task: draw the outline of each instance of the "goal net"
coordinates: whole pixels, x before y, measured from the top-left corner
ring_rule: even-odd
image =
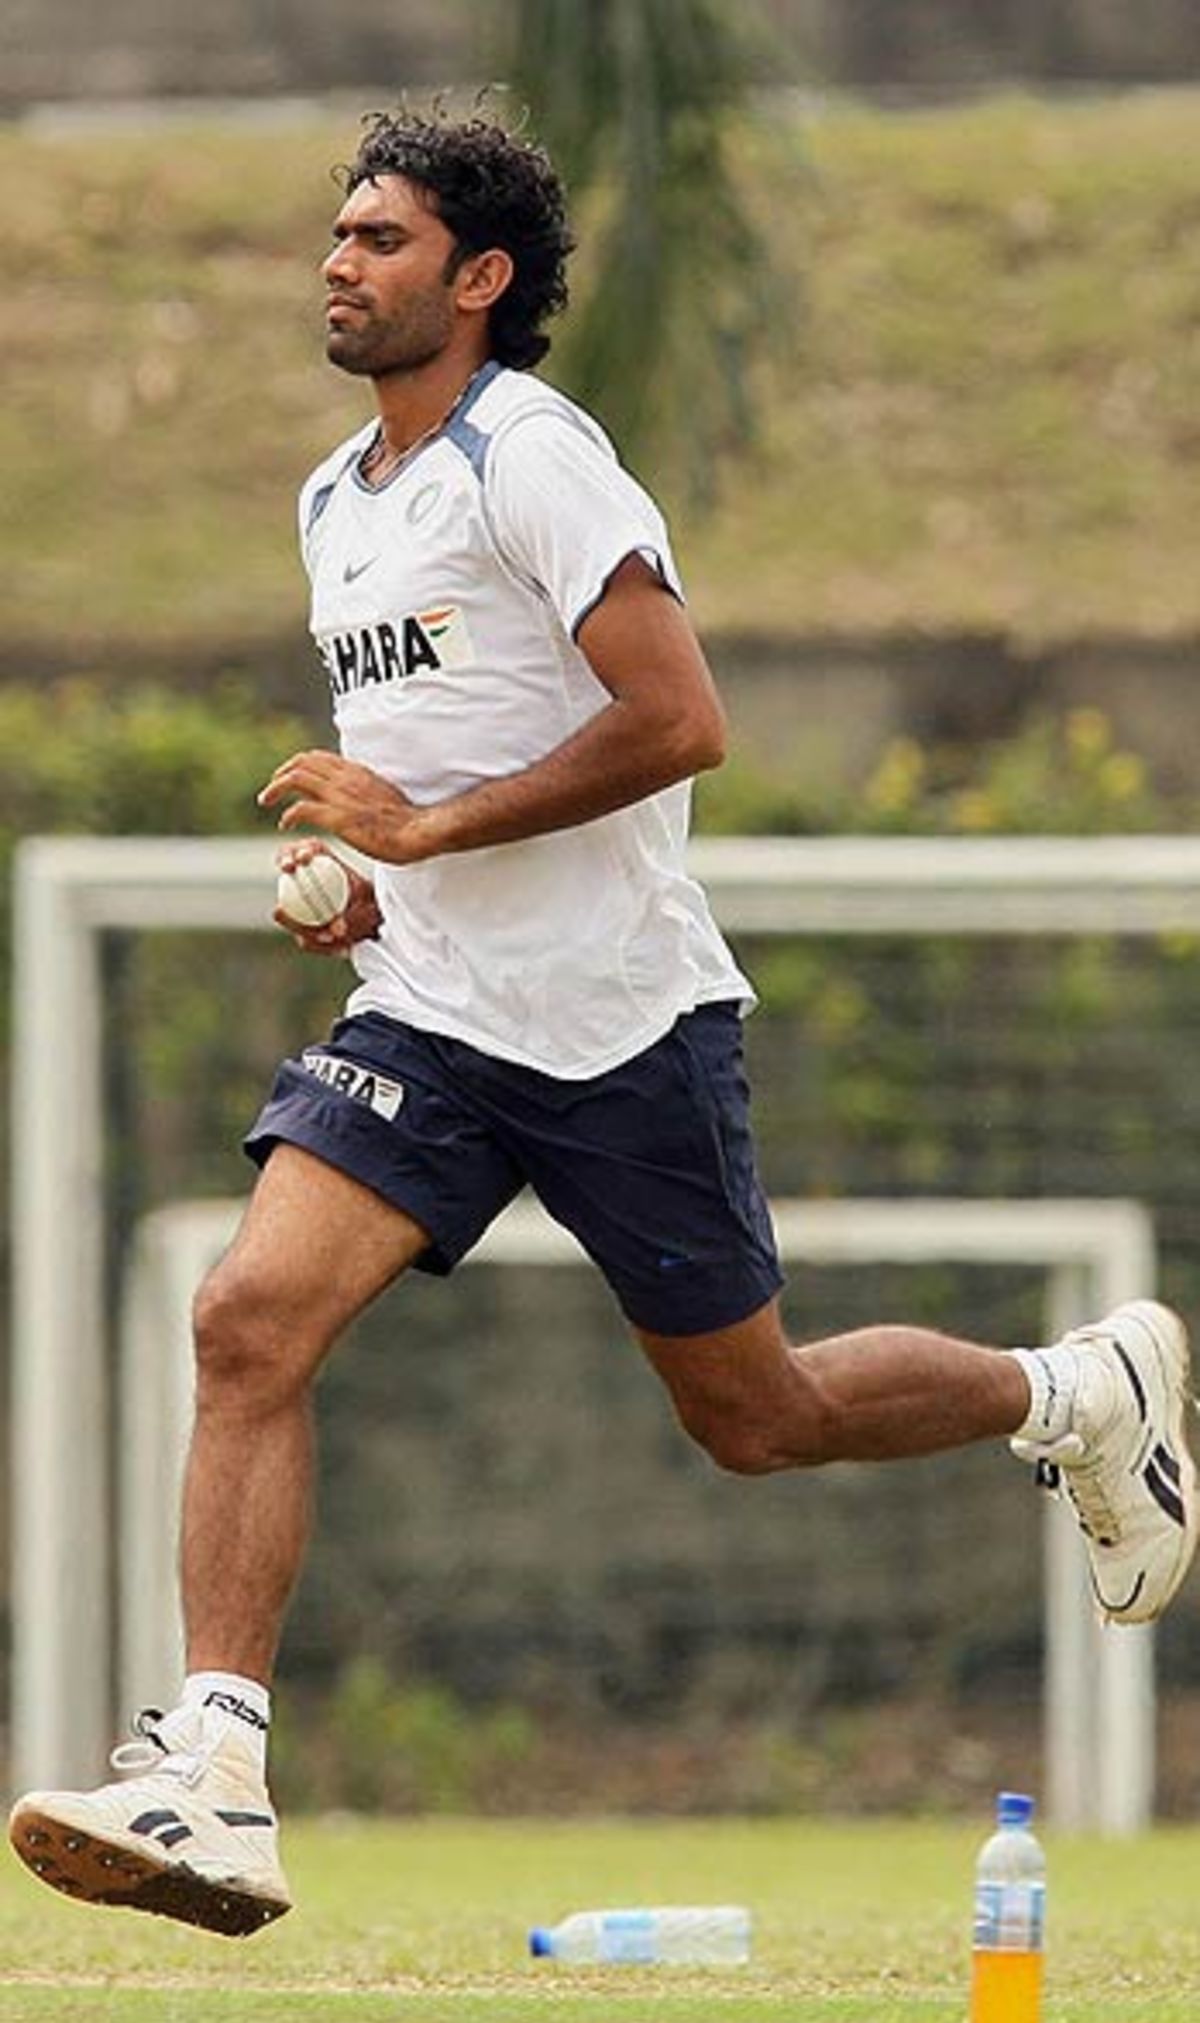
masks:
[[[1156,1722],[1149,1633],[1094,1634],[1072,1532],[1040,1533],[1038,1500],[1014,1462],[990,1447],[895,1469],[838,1469],[750,1484],[723,1479],[676,1434],[601,1285],[522,1213],[452,1288],[411,1280],[380,1304],[324,1380],[323,1519],[288,1634],[283,1682],[319,1699],[351,1652],[369,1650],[392,1675],[441,1681],[467,1705],[528,1705],[551,1728],[616,1720],[684,1738],[769,1731],[775,1751],[742,1752],[741,1784],[709,1791],[717,1803],[915,1802],[915,1775],[933,1803],[985,1781],[1041,1781],[1060,1819],[1126,1831],[1147,1816],[1164,1709],[1192,1683],[1185,1611],[1159,1634]],[[747,1035],[764,1174],[792,1266],[785,1314],[798,1338],[900,1315],[999,1341],[1022,1341],[1151,1284],[1186,1306],[1195,1273],[1186,1058],[1200,969],[1200,851],[1185,839],[1018,839],[999,842],[853,839],[698,843],[694,862],[764,997]],[[199,1267],[194,1202],[245,1191],[237,1142],[279,1054],[321,1031],[337,1008],[345,972],[300,961],[268,924],[272,849],[263,841],[35,840],[20,852],[14,1099],[14,1781],[93,1776],[125,1693],[147,1691],[145,1639],[170,1579],[169,1467],[179,1435],[181,1286]],[[127,1332],[122,1386],[117,1319],[136,1256],[155,1246],[162,1294]],[[882,1759],[880,1708],[907,1742]]]

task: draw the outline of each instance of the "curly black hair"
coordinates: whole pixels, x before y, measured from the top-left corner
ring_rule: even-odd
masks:
[[[462,121],[404,111],[365,116],[365,133],[354,161],[339,172],[347,191],[385,175],[397,175],[427,193],[457,245],[449,271],[467,255],[499,247],[512,257],[514,270],[511,281],[489,314],[490,351],[502,364],[523,370],[536,364],[549,351],[550,341],[540,330],[541,322],[564,309],[568,298],[565,263],[575,244],[568,226],[563,188],[546,151],[480,115]]]

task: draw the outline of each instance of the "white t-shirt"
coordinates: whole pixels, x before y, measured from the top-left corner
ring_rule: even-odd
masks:
[[[478,372],[448,422],[375,490],[357,468],[374,423],[343,444],[306,482],[299,501],[302,548],[312,587],[312,629],[328,674],[341,749],[425,805],[530,766],[610,702],[574,639],[623,558],[641,552],[680,595],[664,522],[653,502],[621,466],[599,425],[544,381],[491,363]],[[668,1030],[679,1014],[713,999],[754,1000],[684,865],[691,787],[686,781],[574,829],[374,871],[382,931],[353,951],[360,982],[347,1009],[376,1009],[420,1028],[465,1040],[485,1052],[568,1080],[596,1075],[641,1051]]]

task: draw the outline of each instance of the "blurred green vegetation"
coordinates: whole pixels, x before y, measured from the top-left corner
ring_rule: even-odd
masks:
[[[44,684],[0,684],[0,962],[6,980],[11,959],[12,855],[22,837],[41,834],[198,836],[270,831],[255,805],[255,793],[285,753],[311,743],[311,730],[297,717],[268,709],[235,679],[218,680],[209,696],[191,698],[163,685],[133,684],[121,692],[87,677]],[[153,1093],[153,1113],[139,1114],[136,1131],[149,1134],[159,1156],[157,1183],[190,1191],[207,1183],[204,1168],[197,1169],[188,1129],[189,1098],[202,1062],[214,1078],[210,1100],[217,1126],[229,1140],[221,1174],[242,1184],[235,1148],[242,1127],[261,1098],[261,1067],[245,1057],[251,1037],[262,1028],[260,1047],[277,1055],[301,1032],[325,1025],[344,988],[347,971],[342,963],[301,965],[283,935],[169,933],[105,937],[105,984],[110,1026],[118,1035],[136,1000],[145,1017],[135,1055],[115,1049],[108,1082],[115,1100],[133,1082]],[[150,1143],[135,1133],[135,1119],[124,1112],[108,1151],[110,1178],[131,1211],[153,1197],[154,1182],[135,1176],[150,1161]],[[7,1047],[12,991],[0,990],[0,1045]],[[8,1072],[0,1074],[0,1120],[7,1114]],[[264,892],[264,927],[271,894]]]
[[[1015,97],[938,110],[888,112],[837,103],[742,127],[732,150],[741,202],[806,287],[781,357],[758,368],[767,427],[751,454],[723,459],[717,512],[702,517],[677,499],[678,543],[701,624],[741,632],[997,631],[1032,642],[1112,630],[1162,637],[1195,631],[1200,615],[1192,531],[1200,515],[1200,212],[1195,193],[1197,93],[1044,101]],[[0,413],[0,535],[8,560],[0,596],[7,651],[164,651],[231,646],[244,660],[302,632],[302,586],[293,550],[292,495],[308,467],[366,414],[366,390],[329,370],[321,352],[316,271],[337,197],[327,168],[354,150],[355,123],[318,119],[256,132],[185,123],[138,135],[0,134],[0,332],[11,394]],[[694,233],[697,286],[704,287],[703,233]]]
[[[1163,1143],[1163,1119],[1190,1114],[1191,1036],[1197,1016],[1197,937],[1178,933],[1155,938],[1151,965],[1119,936],[1023,936],[978,945],[971,937],[873,937],[873,974],[851,936],[770,937],[744,952],[766,1011],[787,1018],[794,1048],[821,1060],[821,1130],[806,1141],[804,1189],[837,1197],[864,1191],[1034,1195],[1055,1183],[1028,1118],[1057,1119],[1059,1191],[1119,1191],[1120,1151],[1158,1147],[1157,1174],[1133,1191],[1188,1197],[1193,1157],[1188,1135]],[[787,782],[756,776],[733,762],[698,785],[700,826],[719,833],[938,835],[1133,834],[1195,828],[1198,805],[1161,795],[1142,756],[1118,744],[1103,713],[1086,708],[1035,718],[1016,735],[981,745],[927,748],[907,736],[890,742],[864,785],[852,791],[836,778],[800,793]],[[774,1098],[761,1127],[769,1148],[785,1064],[776,1054],[765,1079]],[[1111,1067],[1098,1091],[1094,1079],[1095,1048],[1108,1049]],[[1187,1283],[1190,1297],[1200,1295],[1199,1258]],[[887,974],[885,995],[872,977]]]
[[[255,808],[255,794],[283,754],[309,740],[300,718],[267,710],[237,681],[222,681],[205,697],[189,697],[149,683],[118,689],[88,678],[70,678],[45,686],[15,682],[0,688],[0,847],[6,855],[20,836],[41,833],[156,835],[212,835],[267,826]]]
[[[473,1710],[446,1688],[434,1682],[397,1684],[377,1656],[362,1653],[346,1660],[331,1691],[321,1696],[284,1695],[279,1702],[273,1735],[274,1777],[297,1809],[318,1812],[344,1805],[360,1812],[468,1813],[493,1809],[499,1792],[502,1809],[520,1808],[523,1779],[534,1748],[535,1724],[526,1709],[501,1704]]]
[[[70,678],[46,685],[0,684],[0,952],[9,959],[10,855],[21,836],[40,833],[213,835],[270,829],[254,804],[256,790],[282,756],[312,739],[301,717],[265,708],[232,677],[203,699],[147,683],[116,692],[100,681]],[[1140,755],[1119,745],[1100,711],[1082,709],[1035,719],[1015,736],[973,746],[925,747],[906,737],[886,746],[867,780],[852,790],[836,776],[801,786],[734,759],[697,787],[697,827],[712,833],[834,834],[1135,833],[1195,827],[1197,804],[1161,793]],[[231,1153],[275,1056],[328,1024],[350,981],[343,962],[299,962],[283,937],[157,932],[113,940],[107,981],[113,1030],[138,1033],[136,1079],[151,1104],[127,1159],[163,1169],[139,1190],[145,1196],[186,1182],[191,1090],[208,1091],[200,1166],[210,1185],[242,1174]],[[767,1010],[800,1020],[803,1039],[834,1050],[826,1088],[831,1118],[908,1144],[906,1170],[934,1186],[954,1165],[955,1126],[939,1114],[927,1139],[920,1094],[929,1081],[928,1034],[944,1023],[946,1002],[957,992],[960,1023],[972,1005],[981,1025],[992,986],[988,959],[969,943],[905,939],[884,951],[906,1007],[901,1019],[873,999],[844,940],[802,937],[768,940],[752,951],[752,970]],[[1111,1018],[1116,994],[1127,985],[1103,936],[1013,948],[1004,962],[1009,985],[1022,976],[1027,1000],[1044,1005],[1043,1064],[1076,1050],[1091,1026]],[[1195,951],[1189,936],[1164,938],[1156,990],[1169,996],[1177,971],[1186,992]],[[810,1186],[839,1189],[814,1146]]]
[[[1157,831],[1194,827],[1196,805],[1159,791],[1141,754],[1118,745],[1108,718],[1095,708],[1037,715],[1014,736],[968,745],[926,746],[908,735],[888,742],[865,783],[850,783],[835,775],[801,784],[733,757],[717,772],[703,776],[696,786],[697,828],[720,834],[1095,834]]]

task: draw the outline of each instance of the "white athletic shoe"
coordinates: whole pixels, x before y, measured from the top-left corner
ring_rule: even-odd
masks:
[[[1197,1544],[1196,1470],[1185,1439],[1185,1415],[1190,1401],[1190,1364],[1187,1332],[1180,1318],[1165,1306],[1144,1299],[1123,1305],[1096,1323],[1067,1333],[1062,1342],[1078,1352],[1078,1385],[1069,1432],[1053,1443],[1016,1438],[1010,1443],[1018,1457],[1035,1464],[1045,1487],[1064,1489],[1075,1509],[1090,1559],[1092,1583],[1102,1617],[1117,1623],[1149,1622],[1160,1615],[1184,1579]]]
[[[10,1818],[8,1835],[17,1854],[42,1881],[76,1899],[155,1913],[231,1936],[247,1936],[288,1911],[291,1900],[277,1854],[277,1821],[253,1751],[239,1737],[235,1720],[204,1711],[178,1710],[167,1717],[147,1709],[132,1724],[137,1739],[112,1751],[113,1767],[136,1774],[89,1792],[34,1792],[17,1801]]]

